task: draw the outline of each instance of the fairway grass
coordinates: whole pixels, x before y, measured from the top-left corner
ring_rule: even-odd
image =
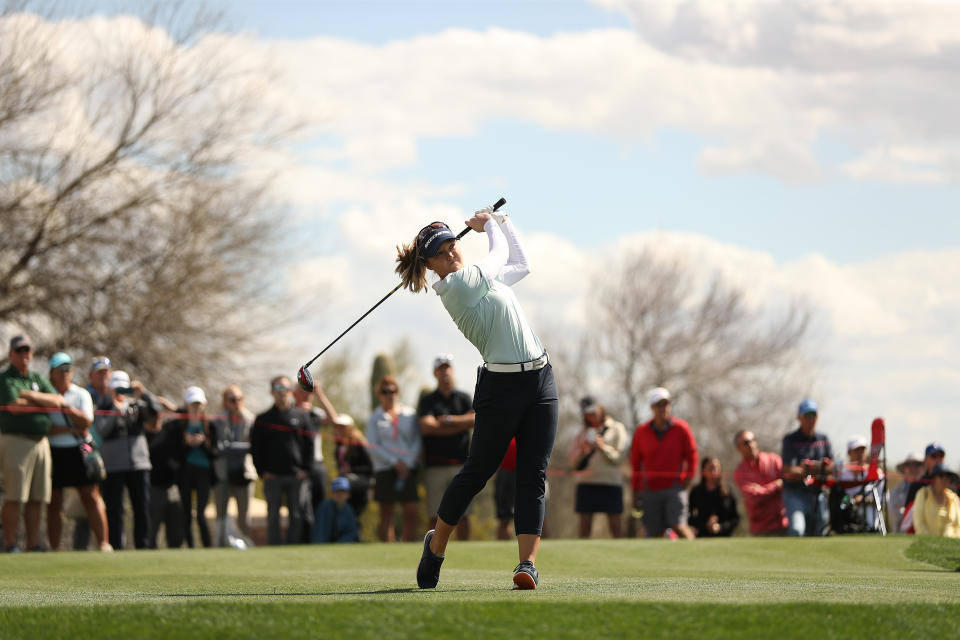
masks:
[[[414,574],[421,544],[377,544],[202,550],[174,550],[113,553],[73,552],[0,556],[0,638],[84,637],[113,638],[285,638],[302,637],[401,638],[411,637],[454,638],[694,637],[805,638],[918,638],[952,634],[960,620],[960,573],[943,568],[960,555],[960,541],[921,541],[905,536],[858,536],[817,539],[785,539],[544,541],[537,563],[542,585],[536,592],[512,592],[511,571],[516,562],[516,544],[497,542],[452,543],[436,590],[416,590]]]

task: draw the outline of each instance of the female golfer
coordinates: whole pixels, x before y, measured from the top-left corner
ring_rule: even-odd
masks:
[[[432,286],[462,333],[479,350],[485,362],[479,371],[473,402],[476,415],[473,438],[465,465],[449,484],[439,505],[436,529],[427,532],[417,575],[419,588],[435,588],[448,541],[473,497],[480,491],[502,461],[512,438],[517,442],[515,529],[518,539],[520,561],[512,576],[516,589],[536,589],[539,575],[534,565],[543,524],[545,500],[545,475],[556,435],[558,419],[558,395],[551,366],[539,340],[528,323],[518,301],[509,286],[530,272],[513,225],[505,215],[493,214],[490,208],[476,212],[465,224],[476,231],[487,233],[490,253],[478,263],[466,266],[455,235],[443,222],[434,222],[422,229],[411,244],[398,247],[397,270],[405,287],[416,293],[427,288],[426,269],[432,270],[438,279]]]

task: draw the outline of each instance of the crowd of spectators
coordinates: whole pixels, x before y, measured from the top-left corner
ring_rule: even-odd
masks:
[[[179,404],[153,393],[101,355],[89,364],[87,388],[74,384],[75,364],[68,353],[57,352],[48,360],[49,378],[30,370],[34,346],[27,335],[10,340],[9,366],[0,373],[0,474],[4,549],[18,553],[21,515],[27,550],[61,550],[64,512],[75,518],[73,548],[88,548],[92,532],[97,550],[157,548],[162,526],[166,547],[195,546],[195,529],[203,547],[252,545],[251,510],[258,481],[266,504],[267,544],[354,542],[362,538],[359,522],[372,497],[380,512],[375,534],[382,541],[416,539],[423,505],[433,526],[444,490],[466,461],[474,419],[470,394],[456,388],[452,356],[441,354],[432,362],[436,388],[421,395],[416,409],[401,403],[398,380],[386,375],[374,385],[378,404],[362,429],[332,406],[319,384],[311,394],[296,388],[285,375],[269,381],[272,405],[258,416],[245,407],[243,390],[235,384],[222,389],[220,412],[211,411],[203,388],[188,386]],[[866,440],[856,435],[847,442],[846,464],[836,459],[830,439],[816,428],[819,410],[814,400],[804,399],[797,409],[797,429],[783,437],[780,453],[761,451],[753,430],[739,430],[732,439],[741,460],[731,475],[742,499],[750,536],[816,536],[855,531],[889,531],[960,537],[960,499],[952,489],[959,478],[944,465],[944,447],[932,442],[922,460],[912,454],[896,467],[903,480],[887,495],[886,478],[871,469]],[[577,482],[572,511],[577,514],[579,537],[591,536],[594,514],[604,514],[610,537],[623,537],[624,509],[641,520],[645,536],[695,538],[733,535],[741,521],[739,506],[717,455],[700,455],[692,426],[673,413],[671,392],[660,386],[649,393],[650,419],[630,433],[591,395],[580,400],[582,423],[571,444],[567,463]],[[493,483],[498,539],[508,539],[513,515],[516,444],[512,442]],[[333,438],[331,468],[326,468],[322,439]],[[470,519],[464,516],[457,529],[458,538],[470,539]],[[67,509],[64,490],[74,489],[79,508]],[[212,498],[217,521],[212,531],[205,513]],[[45,511],[47,541],[40,541],[41,519]],[[132,537],[124,520],[132,515]]]

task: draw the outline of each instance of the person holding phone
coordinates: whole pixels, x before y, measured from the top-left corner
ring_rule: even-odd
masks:
[[[575,510],[579,517],[579,538],[590,538],[594,513],[606,514],[611,538],[622,538],[623,486],[623,476],[621,469],[628,442],[626,427],[607,415],[605,408],[591,396],[585,396],[580,403],[583,419],[583,428],[577,435],[572,445],[569,460],[578,480],[576,492]]]
[[[115,550],[124,550],[124,489],[128,493],[134,516],[134,546],[138,549],[149,548],[150,472],[152,464],[145,432],[158,430],[159,404],[139,381],[132,381],[126,371],[116,370],[110,375],[109,390],[112,411],[95,415],[94,425],[101,438],[101,451],[107,473],[101,487],[107,513],[109,542]]]

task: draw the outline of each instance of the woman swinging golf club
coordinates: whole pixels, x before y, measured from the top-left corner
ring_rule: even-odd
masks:
[[[546,352],[528,322],[510,286],[530,272],[519,240],[510,220],[490,207],[476,212],[465,224],[477,232],[487,232],[490,253],[475,265],[465,265],[457,238],[445,223],[435,221],[422,229],[410,245],[399,246],[396,271],[401,277],[403,286],[416,293],[427,288],[426,269],[432,270],[439,279],[432,286],[462,333],[480,352],[485,361],[479,372],[474,396],[475,424],[469,454],[464,466],[447,487],[439,507],[436,529],[427,532],[416,579],[420,588],[435,588],[448,541],[471,501],[499,466],[513,437],[517,442],[515,529],[518,539],[520,562],[514,570],[515,589],[536,589],[539,575],[534,565],[543,524],[545,501],[545,476],[557,431],[558,415],[558,393]]]

